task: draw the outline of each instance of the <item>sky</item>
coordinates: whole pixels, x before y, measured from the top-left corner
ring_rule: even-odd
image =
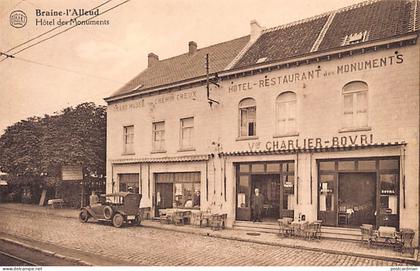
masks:
[[[240,37],[250,33],[250,20],[256,19],[261,26],[269,28],[284,24],[357,3],[363,0],[228,0],[133,0],[123,3],[126,0],[89,0],[0,0],[0,52],[7,52],[16,58],[0,57],[0,136],[6,127],[28,117],[54,113],[64,108],[86,102],[105,105],[104,98],[109,96],[147,67],[147,54],[153,52],[163,59],[188,52],[188,41],[196,41],[199,48]],[[59,21],[66,22],[77,15],[71,16],[73,11],[81,9],[88,10],[104,3],[99,9],[100,13],[121,3],[121,5],[93,19],[97,21],[106,21],[107,25],[80,25],[29,48],[24,48],[74,25],[64,25],[41,37],[10,51],[14,47],[58,26]],[[26,25],[20,28],[13,27],[10,22],[11,13],[17,10],[23,11],[27,17]],[[88,18],[92,16],[81,16],[80,20]],[[55,16],[47,16],[55,11]],[[45,21],[54,25],[44,25]]]

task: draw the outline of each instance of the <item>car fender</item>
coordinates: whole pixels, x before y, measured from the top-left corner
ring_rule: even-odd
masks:
[[[96,217],[95,213],[93,211],[90,207],[84,207],[80,209],[82,210],[86,210],[92,217]]]

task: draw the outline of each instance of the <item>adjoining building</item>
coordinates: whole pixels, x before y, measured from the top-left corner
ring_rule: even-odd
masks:
[[[204,48],[198,48],[196,42],[190,42],[187,53],[160,61],[156,54],[149,53],[147,68],[106,100],[108,104],[107,125],[107,192],[127,190],[130,185],[143,194],[142,207],[150,207],[154,216],[160,208],[182,207],[228,213],[228,227],[236,221],[251,219],[251,196],[255,188],[259,188],[265,197],[264,214],[267,220],[288,217],[311,220],[322,219],[324,225],[340,227],[359,227],[362,223],[414,229],[419,238],[419,119],[419,64],[420,56],[417,42],[419,26],[419,2],[407,0],[383,1],[365,2],[278,27],[264,29],[252,20],[250,35]],[[205,61],[208,54],[209,77],[206,76]]]

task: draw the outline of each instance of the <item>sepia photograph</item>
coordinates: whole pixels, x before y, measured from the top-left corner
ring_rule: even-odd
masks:
[[[417,43],[420,31],[420,0],[231,0],[0,0],[0,271],[106,269],[115,270],[168,269],[214,270],[246,268],[254,270],[274,269],[321,270],[326,268],[360,270],[418,270],[420,233],[420,47]]]

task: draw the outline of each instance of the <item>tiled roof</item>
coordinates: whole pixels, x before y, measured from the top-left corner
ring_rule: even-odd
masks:
[[[341,47],[346,36],[361,33],[367,33],[366,41],[378,40],[407,33],[414,30],[412,26],[414,19],[414,8],[416,1],[404,0],[374,0],[364,2],[335,11],[280,27],[265,30],[260,37],[243,56],[236,64],[233,68],[240,68],[256,64],[259,59],[267,57],[264,62],[279,60],[306,54],[312,52],[311,49],[315,42],[320,42],[314,47],[318,51],[322,51]],[[333,16],[331,21],[327,23],[329,16]]]
[[[319,51],[325,51],[343,46],[345,39],[348,43],[352,38],[362,36],[362,42],[384,39],[419,30],[420,26],[420,6],[418,0],[369,0],[358,4],[285,25],[264,30],[255,42],[249,40],[251,36],[247,36],[199,49],[192,55],[187,53],[159,61],[139,74],[110,97],[117,97],[121,95],[135,93],[152,88],[199,77],[205,75],[204,60],[206,54],[210,54],[210,73],[220,72],[224,70],[241,68],[268,62],[279,61]]]
[[[410,12],[412,3],[404,0],[390,0],[384,1],[374,2],[370,4],[361,6],[357,8],[342,11],[337,13],[324,38],[320,45],[319,50],[326,50],[331,48],[340,47],[343,40],[346,35],[367,31],[369,41],[376,40],[403,34],[409,32],[409,24]]]
[[[210,73],[220,72],[228,65],[249,41],[249,36],[245,36],[240,38],[203,48],[199,48],[193,55],[187,53],[174,57],[158,61],[155,65],[149,67],[130,81],[111,96],[116,96],[133,92],[139,85],[143,85],[141,89],[146,89],[152,87],[168,84],[188,79],[206,75],[205,64],[205,58],[206,54],[209,54],[210,62]]]
[[[282,27],[266,30],[260,37],[251,47],[245,55],[239,60],[235,66],[235,68],[242,67],[255,64],[260,58],[267,58],[264,62],[301,55],[310,51],[321,30],[328,19],[328,14],[319,18],[287,27]]]

